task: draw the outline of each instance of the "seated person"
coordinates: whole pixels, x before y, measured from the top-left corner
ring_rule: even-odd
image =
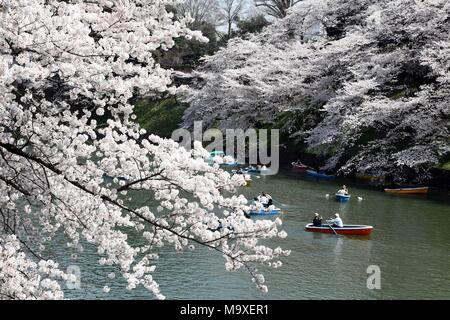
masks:
[[[264,192],[259,196],[259,201],[263,206],[267,208],[269,206],[268,201],[269,203],[269,200]]]
[[[335,218],[333,219],[327,220],[328,223],[332,224],[332,227],[335,227],[340,228],[344,226],[343,223],[343,222],[338,213],[335,213]]]
[[[313,225],[316,226],[321,226],[322,224],[322,217],[317,213],[315,213],[315,216],[313,220]]]
[[[254,211],[260,211],[264,209],[264,207],[260,200],[257,199],[259,198],[255,198],[254,204],[251,206],[251,210]]]
[[[342,189],[338,190],[337,193],[337,194],[342,195],[348,195],[348,190],[346,186],[344,185],[343,184]]]

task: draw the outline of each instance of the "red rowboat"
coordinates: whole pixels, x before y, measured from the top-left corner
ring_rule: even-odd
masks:
[[[333,227],[337,234],[346,235],[368,235],[372,232],[373,228],[372,226],[364,225],[344,225],[344,227]],[[305,226],[305,230],[310,232],[314,232],[334,234],[333,230],[331,229],[329,225],[323,224],[319,227],[320,226],[315,226],[311,223],[310,223]]]
[[[303,164],[299,162],[292,162],[291,165],[292,163],[293,170],[300,171],[304,171],[308,169],[309,168],[308,166]]]

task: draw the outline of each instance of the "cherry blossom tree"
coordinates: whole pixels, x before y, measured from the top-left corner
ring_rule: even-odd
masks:
[[[83,247],[87,244],[97,247],[100,265],[114,266],[126,280],[128,290],[143,285],[157,298],[165,298],[156,281],[158,247],[170,246],[177,250],[193,250],[197,246],[205,247],[224,256],[226,270],[246,269],[259,290],[268,291],[258,265],[277,267],[281,265],[279,258],[290,253],[278,247],[274,249],[260,243],[260,239],[285,238],[286,232],[278,230],[282,220],[250,220],[245,217],[246,199],[234,193],[245,181],[204,162],[205,151],[197,141],[189,152],[173,141],[146,134],[134,121],[133,107],[130,101],[140,95],[179,90],[171,85],[170,70],[164,70],[154,61],[152,51],[170,49],[177,37],[204,39],[201,35],[186,28],[187,20],[175,21],[165,8],[171,1],[121,0],[65,0],[26,0],[0,2],[0,280],[0,299],[63,299],[64,281],[74,278],[62,270],[45,249],[57,237],[64,237],[67,244],[67,254],[83,252]],[[129,242],[129,236],[140,237],[141,241]],[[103,291],[109,291],[106,283]]]
[[[203,23],[209,23],[214,24],[216,23],[214,15],[215,15],[218,7],[218,4],[216,0],[184,0],[186,1],[181,1],[176,4],[176,9],[178,13],[184,16],[190,16],[194,21],[194,26],[199,25]]]
[[[218,6],[218,19],[227,26],[227,39],[231,38],[233,21],[234,22],[237,20],[240,14],[243,9],[244,4],[244,0],[222,0]]]
[[[255,6],[263,8],[267,14],[276,18],[283,18],[286,16],[287,12],[288,9],[297,3],[301,1],[302,0],[255,0]]]
[[[327,158],[324,168],[347,176],[356,172],[373,175],[387,175],[399,182],[413,177],[418,183],[428,180],[431,166],[450,160],[449,121],[449,40],[448,35],[450,4],[443,0],[411,1],[407,0],[357,1],[304,0],[296,4],[288,15],[249,39],[235,39],[213,56],[205,58],[203,66],[195,74],[200,80],[197,87],[191,89],[186,99],[191,106],[184,115],[185,126],[190,126],[193,120],[202,119],[207,124],[222,127],[252,127],[259,123],[279,124],[292,141],[305,146],[308,152]]]

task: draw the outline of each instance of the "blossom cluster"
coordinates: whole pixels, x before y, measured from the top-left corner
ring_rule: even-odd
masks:
[[[409,1],[405,0],[357,1],[335,0],[305,0],[296,4],[286,18],[278,20],[258,34],[246,39],[235,39],[214,55],[205,58],[203,66],[196,72],[196,78],[202,79],[196,88],[189,89],[187,100],[191,105],[184,115],[185,126],[189,128],[195,120],[202,119],[204,123],[226,127],[248,128],[264,122],[279,126],[289,135],[293,142],[306,145],[310,153],[328,159],[322,169],[335,171],[347,175],[360,172],[369,175],[390,175],[400,180],[412,170],[416,179],[426,179],[428,169],[450,158],[450,145],[448,124],[450,91],[449,78],[450,44],[448,33],[449,2],[444,0]]]
[[[208,166],[201,156],[207,153],[198,142],[193,150],[187,151],[172,140],[146,134],[134,120],[132,99],[138,96],[176,90],[171,81],[171,72],[160,67],[153,57],[156,50],[169,50],[179,36],[204,40],[202,35],[187,28],[188,19],[176,20],[166,8],[172,1],[116,0],[102,0],[94,1],[19,0],[3,3],[0,13],[0,215],[1,262],[5,267],[0,288],[6,298],[63,298],[62,291],[53,276],[62,276],[46,257],[55,237],[65,237],[70,255],[83,255],[83,244],[88,243],[97,247],[100,265],[114,266],[126,280],[128,289],[144,286],[157,298],[165,298],[155,279],[159,246],[171,246],[174,250],[193,249],[196,245],[205,246],[224,255],[227,269],[247,268],[253,278],[260,274],[254,265],[268,263],[290,253],[283,250],[269,250],[259,244],[259,239],[280,238],[279,222],[250,220],[245,217],[246,199],[236,194],[237,188],[244,184],[243,177],[233,176],[216,166]],[[46,279],[43,283],[36,280],[41,265],[47,266]],[[106,294],[109,290],[108,284],[98,284]],[[262,290],[267,290],[259,280],[255,284]],[[12,233],[17,237],[12,247],[10,237]],[[141,241],[129,241],[131,237],[140,237]],[[27,281],[38,281],[30,287]]]

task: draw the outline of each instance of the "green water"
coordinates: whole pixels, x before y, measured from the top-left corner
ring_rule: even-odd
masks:
[[[261,293],[253,286],[248,275],[243,272],[231,273],[225,271],[223,258],[217,253],[204,249],[178,253],[168,248],[162,250],[154,277],[159,283],[162,291],[168,299],[433,299],[450,299],[450,197],[447,192],[439,194],[433,192],[427,196],[396,196],[372,189],[355,181],[334,181],[330,182],[311,180],[301,175],[285,171],[275,176],[253,177],[252,186],[240,189],[250,199],[261,191],[269,192],[282,206],[286,213],[281,216],[288,237],[274,243],[292,251],[281,268],[264,272],[270,293]],[[66,291],[67,298],[98,299],[147,299],[152,297],[142,287],[131,291],[125,290],[125,282],[118,273],[114,280],[109,280],[106,275],[110,270],[97,264],[98,256],[88,247],[78,258],[65,262],[81,267],[81,289]],[[340,213],[344,223],[374,225],[374,231],[370,237],[350,237],[304,232],[304,226],[312,220],[314,212],[318,212],[326,219],[336,212]],[[366,283],[368,276],[367,269],[368,265],[378,265],[381,271],[381,289],[368,289]],[[348,203],[340,204],[331,196],[327,200],[325,194],[333,195],[342,182],[349,187],[352,198]],[[100,290],[106,283],[112,289],[107,295]],[[54,252],[61,251],[56,244]],[[362,197],[362,202],[356,199]]]

